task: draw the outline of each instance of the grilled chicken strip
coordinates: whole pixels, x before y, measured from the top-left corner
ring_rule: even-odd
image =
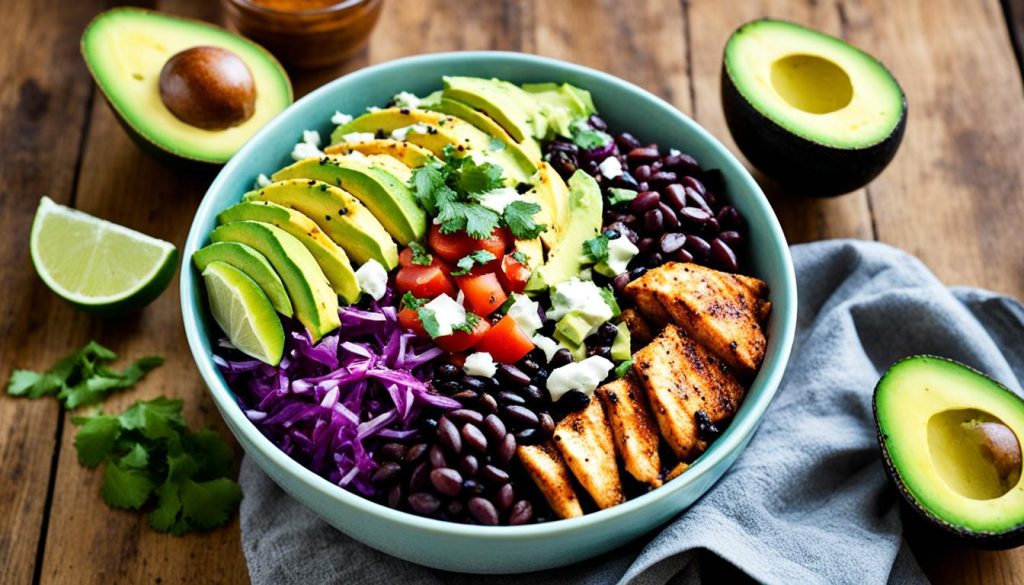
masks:
[[[554,512],[562,519],[583,516],[582,508],[571,483],[571,473],[557,448],[550,441],[539,445],[520,445],[517,449],[518,457]]]
[[[659,446],[659,438],[657,425],[652,416],[643,389],[638,386],[632,376],[626,376],[598,388],[595,393],[602,403],[611,428],[617,451],[622,459],[624,468],[636,479],[656,488],[662,484],[660,477],[661,462],[658,450]]]
[[[563,456],[567,465],[601,510],[621,503],[625,500],[623,493],[616,459],[615,446],[610,428],[601,404],[598,400],[591,400],[586,408],[568,415],[556,426],[553,436],[553,441]]]

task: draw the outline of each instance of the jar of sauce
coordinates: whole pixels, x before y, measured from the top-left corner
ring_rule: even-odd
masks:
[[[222,0],[226,22],[230,28],[264,46],[290,68],[311,69],[331,66],[343,62],[364,46],[379,17],[383,0]]]

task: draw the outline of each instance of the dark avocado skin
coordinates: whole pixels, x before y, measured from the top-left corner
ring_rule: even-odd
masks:
[[[723,60],[721,79],[721,94],[724,113],[728,127],[736,143],[748,160],[764,174],[776,180],[789,192],[810,197],[833,197],[853,191],[865,185],[879,175],[894,157],[903,137],[907,118],[907,105],[905,97],[901,92],[902,110],[900,120],[890,135],[881,142],[863,149],[839,149],[813,142],[790,132],[756,110],[737,89]]]
[[[906,506],[926,525],[938,529],[942,535],[955,542],[968,544],[974,547],[989,550],[1004,550],[1024,545],[1024,525],[1019,526],[1014,530],[1003,533],[977,532],[964,529],[932,514],[919,504],[903,481],[896,469],[885,446],[884,437],[880,425],[876,399],[878,388],[885,376],[884,374],[875,389],[872,399],[872,410],[874,418],[876,434],[887,475],[900,493]],[[950,362],[967,368],[981,376],[988,376],[954,360],[932,355],[919,356],[915,355],[897,361],[893,365],[905,360],[921,357]],[[1000,384],[1005,391],[1012,392]]]

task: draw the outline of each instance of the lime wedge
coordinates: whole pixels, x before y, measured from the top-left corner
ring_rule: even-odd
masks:
[[[244,353],[271,365],[277,365],[282,358],[284,346],[284,333],[282,324],[270,301],[253,279],[225,262],[216,261],[209,264],[202,273],[207,290],[211,312],[215,320],[235,347]]]
[[[58,204],[44,196],[40,201],[33,223],[30,239],[30,250],[33,263],[38,275],[52,291],[80,309],[97,314],[117,314],[140,308],[156,298],[166,288],[173,276],[177,265],[177,251],[172,244]]]

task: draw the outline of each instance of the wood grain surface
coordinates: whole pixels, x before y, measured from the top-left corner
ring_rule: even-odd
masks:
[[[734,151],[718,100],[722,49],[728,36],[741,23],[764,16],[791,19],[842,37],[872,52],[892,70],[907,94],[911,112],[903,147],[889,168],[867,188],[831,201],[794,198],[759,176],[792,243],[847,236],[891,242],[919,256],[945,283],[978,286],[1024,298],[1024,242],[1019,225],[1024,219],[1024,88],[1012,38],[1023,38],[1024,0],[734,0],[642,1],[582,0],[544,1],[390,0],[367,49],[340,68],[292,76],[300,95],[341,74],[366,65],[417,53],[467,49],[518,50],[560,58],[598,68],[643,86],[692,116]],[[176,280],[158,300],[139,314],[118,320],[96,320],[76,312],[51,295],[34,274],[28,254],[28,232],[38,197],[43,195],[182,246],[195,208],[216,170],[160,163],[143,154],[126,136],[93,85],[78,53],[78,39],[87,21],[110,3],[99,0],[6,0],[4,14],[6,41],[0,56],[0,255],[3,266],[0,319],[0,376],[5,380],[12,367],[43,369],[61,355],[93,338],[114,349],[126,360],[154,353],[168,360],[133,391],[113,396],[104,406],[115,413],[137,399],[163,394],[184,398],[189,424],[212,426],[227,435],[188,355],[180,317]],[[53,400],[20,400],[0,396],[0,506],[9,518],[0,534],[0,583],[247,583],[237,522],[211,533],[179,538],[153,533],[140,515],[110,510],[99,497],[100,474],[80,467],[73,446],[75,426]],[[1007,584],[1024,582],[1024,551],[980,552],[933,541],[927,532],[913,531],[908,537],[921,564],[936,583]],[[218,3],[208,0],[169,0],[143,4],[168,12],[219,21]]]

